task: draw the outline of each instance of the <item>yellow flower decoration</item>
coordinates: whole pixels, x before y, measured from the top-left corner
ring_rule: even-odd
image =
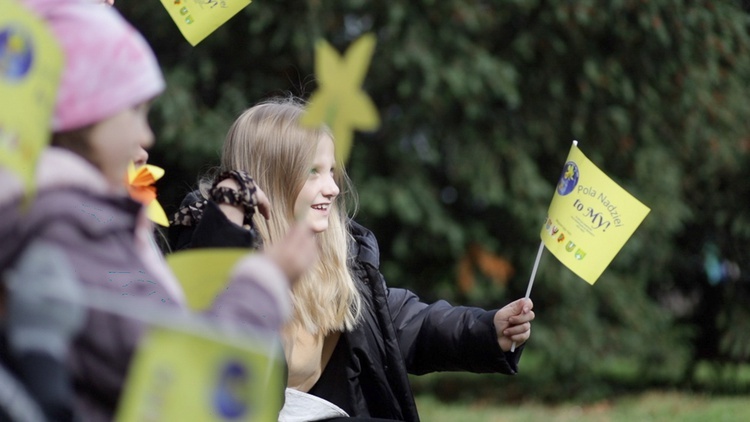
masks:
[[[347,161],[351,150],[354,129],[373,130],[379,126],[380,122],[377,110],[371,99],[361,88],[368,67],[372,57],[376,41],[375,36],[371,34],[365,34],[353,43],[343,57],[325,40],[319,40],[316,44],[315,72],[319,82],[319,88],[313,93],[308,107],[301,120],[302,125],[313,127],[326,123],[333,132],[337,161],[343,163]]]
[[[165,227],[170,226],[165,212],[160,204],[156,199],[156,187],[152,185],[163,176],[165,172],[162,168],[151,165],[143,165],[136,169],[132,161],[128,167],[127,182],[128,192],[132,198],[146,206],[146,212],[149,219],[158,224]]]

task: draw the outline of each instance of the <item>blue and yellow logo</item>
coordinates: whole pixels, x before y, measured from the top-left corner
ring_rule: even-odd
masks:
[[[10,27],[0,28],[0,76],[14,82],[22,80],[28,73],[32,67],[34,55],[33,48],[30,37],[18,28]]]
[[[580,176],[579,169],[575,162],[569,160],[565,165],[559,181],[557,187],[557,191],[561,196],[565,196],[573,191],[577,184]]]
[[[219,416],[225,419],[234,420],[248,417],[252,409],[249,402],[252,393],[251,388],[253,377],[251,371],[241,362],[234,360],[230,360],[223,365],[214,391],[213,398],[214,409]]]

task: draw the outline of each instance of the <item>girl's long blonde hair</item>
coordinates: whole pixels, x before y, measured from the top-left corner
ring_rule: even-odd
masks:
[[[254,222],[266,244],[283,237],[295,219],[294,210],[296,199],[309,174],[319,140],[325,135],[332,136],[326,127],[316,129],[303,127],[298,123],[305,109],[299,98],[278,98],[263,102],[248,109],[237,118],[229,130],[224,143],[221,160],[221,170],[243,170],[251,175],[270,200],[272,217],[267,226],[263,216],[256,212]],[[325,335],[334,331],[351,330],[358,322],[361,306],[361,298],[347,263],[349,235],[346,224],[347,219],[346,196],[357,202],[343,165],[337,163],[334,170],[334,176],[340,191],[331,208],[328,229],[316,236],[319,256],[317,264],[298,281],[293,290],[294,317],[292,323],[314,334],[321,333]]]

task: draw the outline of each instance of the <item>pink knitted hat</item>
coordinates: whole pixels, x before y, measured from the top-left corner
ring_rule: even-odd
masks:
[[[54,34],[64,53],[65,61],[51,128],[56,132],[76,129],[108,118],[129,107],[133,107],[156,96],[163,91],[165,84],[155,56],[145,40],[114,8],[103,5],[101,0],[22,0],[24,4],[44,20]]]

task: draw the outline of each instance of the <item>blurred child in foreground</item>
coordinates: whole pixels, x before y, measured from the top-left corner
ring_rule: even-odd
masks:
[[[151,226],[147,220],[142,205],[128,198],[124,181],[128,164],[141,148],[149,148],[155,140],[147,120],[150,102],[161,93],[165,85],[155,57],[145,40],[113,8],[83,0],[25,0],[21,3],[44,20],[63,50],[65,62],[52,123],[52,145],[40,157],[36,177],[37,193],[28,209],[22,208],[23,190],[19,179],[0,167],[0,239],[0,271],[4,282],[42,292],[46,289],[61,290],[62,284],[40,284],[35,277],[23,277],[22,263],[54,256],[59,265],[50,266],[49,272],[58,271],[76,286],[83,297],[103,290],[125,302],[157,304],[179,314],[186,313],[184,291],[149,242]],[[146,327],[143,323],[101,310],[87,309],[78,327],[75,320],[65,326],[66,332],[47,327],[47,331],[61,332],[57,339],[37,327],[20,331],[8,326],[10,350],[37,345],[66,362],[74,389],[74,413],[85,421],[112,420],[131,358]],[[261,254],[249,255],[237,264],[228,287],[216,300],[209,314],[215,319],[250,330],[278,330],[292,311],[287,289],[315,258],[314,239],[311,230],[299,224],[280,245]],[[45,325],[45,321],[31,319],[32,324]],[[66,296],[60,292],[49,291],[51,296]],[[12,287],[6,293],[12,296],[17,289]]]

